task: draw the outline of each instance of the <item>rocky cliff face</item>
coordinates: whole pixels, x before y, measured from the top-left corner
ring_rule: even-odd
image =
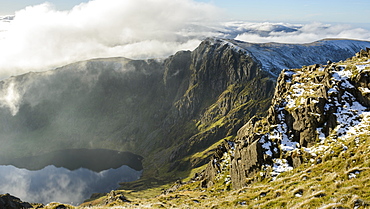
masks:
[[[304,163],[318,163],[322,162],[324,154],[345,152],[348,148],[345,144],[352,139],[358,140],[362,136],[368,134],[369,98],[370,47],[367,51],[363,50],[354,57],[350,59],[336,63],[329,62],[325,65],[312,65],[298,69],[282,71],[278,79],[272,103],[267,116],[261,119],[253,118],[238,131],[237,138],[232,142],[224,143],[215,155],[203,175],[199,177],[203,182],[203,186],[212,186],[219,175],[229,173],[233,188],[241,188],[254,181],[269,177],[273,179],[280,173],[294,169]]]
[[[164,60],[130,60],[122,58],[99,59],[76,63],[55,70],[42,73],[30,73],[0,81],[0,126],[1,154],[10,157],[19,157],[68,148],[101,148],[140,153],[144,158],[144,170],[146,167],[149,175],[160,175],[170,170],[184,170],[204,164],[212,154],[200,157],[188,157],[207,148],[211,145],[224,139],[232,140],[238,135],[236,144],[227,145],[241,151],[244,146],[250,152],[257,152],[260,157],[251,158],[242,151],[235,153],[236,158],[232,161],[233,167],[239,165],[237,161],[250,159],[251,164],[244,168],[236,168],[234,177],[242,179],[242,169],[257,173],[263,163],[273,159],[262,149],[265,145],[256,142],[257,136],[249,139],[249,129],[242,128],[237,135],[238,130],[254,116],[265,116],[270,104],[276,82],[276,72],[283,68],[298,67],[309,64],[305,59],[296,60],[301,50],[318,52],[317,57],[325,57],[325,61],[345,59],[349,54],[369,46],[369,42],[329,40],[306,45],[262,45],[218,39],[207,39],[194,51],[179,52]],[[306,133],[304,127],[309,124],[315,126],[321,125],[324,121],[292,122],[295,117],[303,117],[299,110],[285,118],[294,125],[294,140],[304,145],[313,144],[311,131]],[[318,111],[322,110],[323,101],[319,100],[318,103],[310,102],[310,110],[303,110],[308,116],[312,108]],[[275,55],[279,54],[281,62],[277,65],[264,58],[268,54]],[[323,130],[325,134],[335,126],[329,124]],[[266,123],[272,123],[277,120],[270,116]],[[272,156],[279,155],[272,149]],[[283,75],[290,76],[289,70]],[[314,79],[321,79],[321,75]],[[248,145],[253,144],[254,148]]]
[[[236,50],[229,43],[218,40],[207,39],[191,55],[190,75],[187,88],[183,96],[176,102],[172,110],[175,116],[173,120],[178,123],[182,123],[189,120],[194,121],[195,132],[192,136],[185,138],[183,143],[171,153],[170,160],[173,161],[172,168],[182,167],[186,164],[194,166],[199,163],[196,159],[194,162],[184,161],[175,161],[187,155],[201,150],[226,137],[235,136],[236,132],[247,119],[255,114],[264,112],[267,106],[261,102],[271,99],[274,82],[268,74],[260,70],[256,61],[248,54],[241,50]],[[176,125],[171,128],[176,133],[182,132],[184,127]],[[260,91],[253,92],[254,87],[260,89]]]
[[[176,160],[205,148],[220,140],[234,138],[239,128],[254,116],[261,116],[265,114],[270,104],[276,82],[276,73],[285,68],[300,67],[315,61],[319,63],[324,63],[328,60],[338,61],[351,56],[361,48],[370,47],[370,42],[343,40],[325,40],[309,44],[300,45],[288,44],[251,44],[232,40],[206,39],[197,49],[191,53],[190,75],[188,87],[184,95],[175,104],[176,117],[185,122],[183,115],[196,121],[196,131],[192,136],[184,139],[184,143],[173,151],[170,156],[170,160],[173,161],[171,168],[200,165],[199,159],[181,160],[176,162]],[[183,132],[183,125],[180,130],[173,133]],[[320,56],[313,55],[318,52]]]

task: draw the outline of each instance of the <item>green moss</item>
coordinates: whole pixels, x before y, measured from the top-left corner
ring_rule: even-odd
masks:
[[[200,133],[208,131],[211,129],[216,128],[218,128],[224,125],[225,123],[226,118],[224,117],[223,117],[219,119],[215,122],[210,124],[203,124],[198,126],[198,128],[200,131]]]

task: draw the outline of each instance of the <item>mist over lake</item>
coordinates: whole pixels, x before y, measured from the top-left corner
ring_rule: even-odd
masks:
[[[96,150],[80,149],[72,149],[53,152],[37,156],[31,156],[27,158],[13,159],[8,162],[1,162],[0,169],[0,193],[9,193],[29,202],[37,202],[46,204],[52,202],[58,202],[76,205],[80,204],[94,193],[105,193],[118,188],[120,182],[128,182],[137,180],[141,177],[142,171],[140,156],[125,152],[119,152],[112,150],[94,149]]]

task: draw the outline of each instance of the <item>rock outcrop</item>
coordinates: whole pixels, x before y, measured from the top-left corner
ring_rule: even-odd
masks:
[[[107,194],[105,202],[105,205],[108,205],[113,203],[130,202],[123,194],[115,191],[111,191],[111,192]]]
[[[21,201],[20,199],[9,194],[3,194],[5,195],[0,195],[0,208],[5,209],[22,209],[33,208],[33,207],[30,203]]]
[[[297,167],[304,161],[303,154],[316,155],[317,150],[329,149],[326,144],[337,143],[357,133],[353,132],[369,112],[370,108],[369,104],[370,48],[363,50],[354,57],[345,61],[337,63],[329,62],[325,65],[319,65],[305,66],[301,69],[287,70],[282,71],[278,79],[272,103],[267,116],[261,119],[253,118],[238,131],[238,135],[234,142],[235,146],[231,147],[223,146],[225,156],[215,155],[201,178],[208,185],[213,185],[212,181],[221,173],[221,168],[213,166],[213,162],[221,162],[231,158],[231,164],[229,170],[233,188],[240,188],[259,178],[274,177],[280,173]],[[322,161],[318,157],[317,162]]]

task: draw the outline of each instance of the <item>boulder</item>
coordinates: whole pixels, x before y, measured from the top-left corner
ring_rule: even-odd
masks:
[[[107,205],[114,202],[132,202],[130,201],[121,193],[120,193],[117,191],[112,190],[109,194],[108,192],[105,203]]]
[[[3,194],[5,195],[0,195],[0,208],[3,209],[22,209],[33,208],[33,207],[30,203],[21,201],[20,199],[9,194]]]
[[[254,176],[258,172],[259,172],[261,167],[264,163],[266,161],[264,157],[264,152],[261,143],[259,143],[257,139],[248,146],[247,147],[245,143],[237,142],[235,149],[235,153],[231,163],[231,168],[230,172],[233,188],[241,188],[246,185],[246,179]]]

